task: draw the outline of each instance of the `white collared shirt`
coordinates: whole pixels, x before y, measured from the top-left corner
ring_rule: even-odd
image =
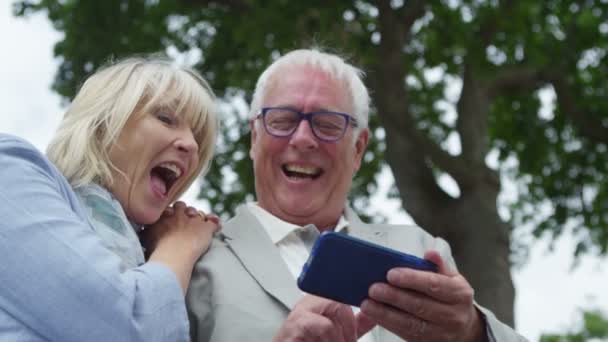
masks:
[[[301,226],[295,225],[281,220],[262,208],[255,201],[247,204],[249,209],[260,222],[269,236],[274,245],[276,246],[283,260],[294,278],[294,282],[298,277],[302,269],[310,254],[305,244],[300,237],[296,234],[296,230],[301,229]],[[334,231],[339,232],[346,230],[348,222],[342,214],[334,230]],[[367,334],[361,337],[358,341],[363,342],[376,342],[375,336],[376,327]],[[353,308],[354,312],[358,312],[359,308]]]

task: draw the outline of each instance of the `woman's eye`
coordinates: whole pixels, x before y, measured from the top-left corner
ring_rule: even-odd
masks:
[[[158,120],[168,125],[172,125],[174,122],[174,120],[172,116],[168,114],[164,113],[156,113],[156,116]]]

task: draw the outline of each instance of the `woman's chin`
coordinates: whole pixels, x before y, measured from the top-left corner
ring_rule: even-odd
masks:
[[[138,215],[134,215],[132,219],[131,219],[135,224],[142,225],[150,225],[155,223],[159,220],[162,215],[162,212],[149,212],[147,213],[141,213]]]

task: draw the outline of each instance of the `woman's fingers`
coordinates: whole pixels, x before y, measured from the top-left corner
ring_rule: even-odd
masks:
[[[185,210],[186,215],[191,218],[193,217],[200,216],[205,222],[209,221],[213,223],[218,226],[215,231],[219,230],[220,221],[219,216],[212,213],[207,214],[203,211],[191,206],[187,206]],[[175,209],[169,206],[165,211],[169,216],[174,213]]]

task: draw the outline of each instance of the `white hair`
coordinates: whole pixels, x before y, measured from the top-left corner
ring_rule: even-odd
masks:
[[[191,177],[177,192],[177,196],[181,195],[201,172],[206,171],[213,156],[219,123],[216,114],[215,96],[206,81],[196,72],[188,68],[173,66],[169,60],[154,58],[130,58],[101,69],[87,79],[66,112],[54,137],[47,148],[47,155],[75,188],[94,182],[107,187],[113,183],[112,170],[120,171],[111,162],[109,155],[110,148],[114,145],[129,118],[133,115],[142,115],[161,108],[169,108],[173,110],[191,125],[194,137],[199,146],[199,164]]]
[[[362,129],[368,127],[370,100],[369,93],[362,80],[364,76],[364,72],[356,67],[348,63],[341,57],[337,55],[324,52],[314,48],[312,49],[300,49],[292,51],[282,56],[276,60],[262,73],[257,82],[252,101],[250,111],[250,115],[253,119],[260,111],[262,106],[262,102],[270,85],[273,81],[273,76],[280,70],[286,67],[301,66],[311,66],[317,68],[330,76],[334,79],[345,83],[352,101],[353,113],[349,113],[357,120],[358,124],[357,132]]]

